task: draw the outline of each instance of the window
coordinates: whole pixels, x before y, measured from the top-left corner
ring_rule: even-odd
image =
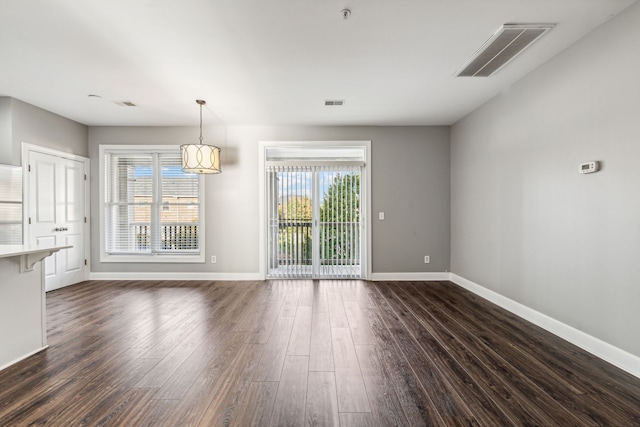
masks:
[[[103,169],[102,198],[102,218],[103,232],[102,261],[121,262],[204,262],[204,231],[202,209],[203,203],[202,192],[204,179],[199,175],[182,171],[179,149],[124,148],[117,146],[101,147],[101,165]]]

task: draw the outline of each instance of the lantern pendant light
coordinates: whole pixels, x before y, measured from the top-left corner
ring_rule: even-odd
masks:
[[[202,129],[202,106],[207,102],[203,100],[195,100],[200,107],[200,131],[199,144],[185,144],[180,146],[182,162],[182,170],[189,173],[208,174],[216,174],[221,173],[220,164],[220,148],[214,146],[203,144]]]

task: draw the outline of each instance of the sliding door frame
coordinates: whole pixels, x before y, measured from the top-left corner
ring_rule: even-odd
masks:
[[[259,148],[258,164],[259,171],[258,175],[259,201],[259,236],[260,276],[263,280],[267,278],[267,256],[268,228],[266,211],[267,195],[267,183],[265,178],[266,150],[270,147],[353,147],[365,148],[365,163],[362,169],[361,181],[362,193],[361,207],[364,207],[361,217],[364,229],[361,236],[364,253],[361,257],[361,268],[363,279],[368,280],[371,276],[371,223],[370,219],[371,205],[371,141],[259,141]]]

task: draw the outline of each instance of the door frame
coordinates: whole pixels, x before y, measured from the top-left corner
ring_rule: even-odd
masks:
[[[86,157],[70,153],[63,152],[53,149],[29,143],[23,141],[21,144],[21,163],[23,174],[23,243],[27,245],[30,239],[28,223],[29,213],[31,207],[27,192],[30,184],[29,179],[30,179],[28,159],[30,152],[34,152],[80,162],[84,163],[86,176],[85,183],[85,205],[84,209],[86,221],[84,225],[84,258],[87,262],[84,271],[84,280],[88,280],[90,276],[91,264],[90,232],[91,228],[90,195],[90,159]]]
[[[372,226],[370,218],[371,208],[371,180],[372,174],[371,151],[371,140],[343,141],[328,141],[259,141],[258,165],[259,215],[259,273],[262,280],[267,279],[267,257],[268,227],[266,215],[267,184],[265,177],[265,152],[268,147],[333,147],[340,146],[365,147],[365,160],[362,172],[361,183],[364,187],[363,193],[365,200],[361,205],[365,207],[365,211],[362,215],[362,220],[364,224],[364,231],[361,236],[365,241],[362,247],[366,252],[362,258],[362,266],[363,280],[368,280],[371,276],[371,265],[372,255],[371,246]]]

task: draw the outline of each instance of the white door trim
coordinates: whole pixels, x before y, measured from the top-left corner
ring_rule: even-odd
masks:
[[[266,207],[265,156],[266,147],[285,146],[314,147],[329,147],[344,146],[365,147],[365,151],[366,155],[362,175],[363,194],[366,199],[364,205],[366,212],[363,213],[362,218],[365,224],[364,245],[366,252],[363,269],[364,279],[368,280],[371,276],[372,254],[371,247],[372,237],[372,225],[369,217],[371,210],[371,179],[372,175],[371,166],[371,140],[358,140],[354,141],[259,141],[258,166],[259,171],[258,176],[259,204],[259,270],[260,278],[264,280],[267,276],[267,255],[266,246],[268,229],[265,211]]]
[[[27,190],[29,187],[29,166],[28,164],[29,152],[34,152],[58,157],[71,160],[82,162],[84,163],[86,176],[85,183],[85,215],[86,221],[84,227],[84,258],[88,261],[85,269],[84,280],[89,280],[91,267],[90,230],[91,215],[90,214],[90,159],[86,157],[70,153],[62,152],[57,150],[28,143],[23,141],[21,144],[21,164],[23,171],[23,243],[27,244],[30,240],[28,221],[28,214],[30,210],[29,199],[27,196]]]

